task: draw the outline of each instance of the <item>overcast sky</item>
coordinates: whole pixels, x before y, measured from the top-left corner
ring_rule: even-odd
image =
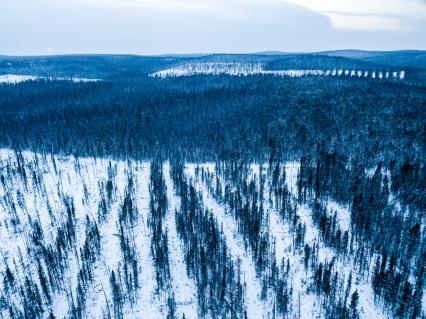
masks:
[[[355,48],[373,50],[426,49],[426,0],[214,0],[0,0],[0,54],[11,55],[58,54],[73,53],[123,53],[146,54],[227,52],[250,52],[275,50],[297,52]]]

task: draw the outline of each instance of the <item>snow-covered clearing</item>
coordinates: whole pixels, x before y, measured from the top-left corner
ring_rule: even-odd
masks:
[[[93,273],[91,280],[84,281],[85,313],[86,318],[106,318],[113,308],[113,293],[110,281],[111,272],[123,268],[123,254],[120,241],[119,217],[129,186],[129,177],[132,176],[134,204],[137,209],[137,219],[125,231],[134,246],[138,262],[139,285],[134,303],[125,302],[122,309],[124,318],[165,318],[168,312],[167,293],[157,293],[156,271],[151,253],[151,230],[147,223],[150,215],[150,163],[132,160],[124,161],[94,158],[78,158],[67,156],[35,154],[30,152],[17,153],[3,148],[0,152],[0,250],[1,254],[0,273],[4,275],[9,267],[16,279],[16,285],[21,286],[28,275],[37,286],[41,287],[40,266],[52,283],[51,302],[45,304],[47,310],[59,318],[70,317],[71,299],[75,304],[82,269]],[[272,187],[272,175],[266,165],[250,164],[246,173],[247,182],[253,180],[258,195],[262,179],[264,183],[263,192],[264,224],[269,236],[278,266],[290,261],[288,283],[292,290],[289,313],[289,318],[298,317],[305,319],[325,317],[322,308],[325,299],[316,293],[314,288],[315,266],[305,267],[305,244],[316,248],[316,263],[328,264],[334,259],[333,269],[339,273],[343,288],[351,273],[353,280],[350,292],[359,291],[359,313],[362,318],[386,318],[391,315],[383,311],[382,301],[375,303],[371,282],[374,261],[364,267],[368,270],[360,271],[356,249],[362,245],[355,239],[350,253],[338,254],[335,248],[325,241],[314,218],[310,203],[300,203],[297,199],[297,177],[300,166],[298,162],[290,162],[281,166],[280,171],[285,171],[286,180],[280,178],[290,192],[290,203],[296,207],[295,219],[307,228],[302,246],[295,245],[295,224],[279,211],[278,201]],[[215,195],[217,181],[223,193],[226,187],[237,188],[212,163],[196,164],[187,163],[184,172],[200,194],[202,205],[213,213],[216,221],[222,228],[227,247],[233,261],[240,264],[246,291],[246,306],[248,318],[272,318],[274,306],[272,293],[266,293],[266,299],[262,300],[262,279],[258,277],[252,251],[245,241],[239,225],[229,207]],[[162,228],[168,239],[171,286],[176,302],[177,317],[198,318],[197,282],[188,275],[183,249],[183,244],[176,228],[175,211],[180,209],[181,199],[175,192],[170,174],[170,165],[167,161],[162,165],[167,193],[168,208]],[[75,243],[62,248],[63,275],[49,269],[45,255],[45,249],[57,250],[62,228],[66,230],[70,209],[75,211]],[[96,223],[100,234],[99,254],[88,266],[81,254],[88,236],[89,223]],[[338,226],[352,238],[350,209],[330,199],[325,202],[328,214],[336,213]],[[23,305],[19,293],[9,291],[10,302],[19,308]],[[209,173],[211,184],[201,179],[201,171],[196,175],[197,166]],[[103,199],[107,201],[105,216],[100,213]],[[0,308],[0,315],[8,319],[7,310]],[[0,281],[0,291],[4,294],[5,284]]]
[[[76,217],[76,251],[71,251],[67,257],[68,269],[64,276],[65,287],[52,296],[51,312],[58,318],[66,317],[69,310],[69,288],[74,295],[77,288],[77,277],[81,263],[80,257],[77,253],[85,242],[86,217],[97,222],[101,188],[107,180],[109,170],[115,171],[113,179],[114,186],[106,220],[98,223],[101,240],[100,256],[93,265],[93,283],[86,286],[86,312],[88,317],[101,318],[111,306],[111,295],[109,279],[110,271],[116,268],[122,257],[120,249],[117,226],[117,218],[127,181],[127,173],[132,172],[136,176],[137,204],[140,215],[133,231],[140,265],[140,286],[137,306],[124,308],[125,318],[139,318],[148,312],[151,318],[163,318],[159,304],[154,296],[155,280],[151,264],[148,228],[146,224],[149,201],[148,183],[149,179],[149,163],[132,163],[89,158],[77,159],[72,157],[50,156],[24,152],[19,164],[26,173],[26,181],[17,173],[18,169],[17,159],[14,153],[8,150],[0,150],[0,169],[6,183],[0,189],[1,206],[0,213],[1,222],[0,227],[0,249],[4,259],[15,274],[19,274],[22,278],[30,272],[33,278],[37,278],[37,268],[33,256],[26,253],[31,244],[26,240],[31,230],[30,224],[36,220],[40,222],[45,245],[54,244],[56,236],[56,230],[64,216],[63,200],[67,198],[73,199]],[[14,216],[19,217],[19,222],[14,221]],[[2,263],[1,271],[4,271],[5,263]],[[12,214],[11,209],[17,212]]]
[[[167,195],[169,206],[169,210],[166,219],[166,224],[169,243],[168,243],[170,252],[169,261],[171,270],[172,284],[176,300],[177,312],[180,319],[184,313],[187,319],[197,319],[197,303],[196,288],[194,280],[188,277],[186,268],[186,264],[183,257],[184,255],[180,240],[176,229],[175,210],[179,209],[180,203],[180,198],[174,194],[173,183],[170,174],[170,166],[168,162],[163,165],[163,172],[165,179],[167,191]]]
[[[369,279],[355,272],[354,267],[351,260],[345,260],[335,259],[339,272],[344,273],[347,279],[351,272],[355,280],[352,286],[352,292],[357,289],[360,294],[359,303],[360,301],[360,310],[362,318],[387,318],[388,314],[384,313],[380,304],[375,304],[374,299],[374,294]],[[307,229],[307,240],[315,240],[319,239],[319,233],[312,221],[312,211],[306,204],[298,205],[298,214],[305,225]],[[286,177],[286,185],[292,195],[297,198],[297,178],[300,165],[298,162],[290,162],[285,165]],[[337,212],[339,226],[344,230],[350,231],[350,213],[348,209],[331,200],[327,201],[327,209]],[[319,261],[329,261],[335,257],[335,253],[320,240],[319,251]],[[370,264],[370,268],[374,266]],[[372,269],[370,269],[370,273],[372,273]]]
[[[264,203],[267,214],[270,235],[275,244],[277,263],[289,259],[291,263],[291,274],[292,286],[294,290],[292,304],[293,313],[298,316],[299,304],[302,310],[301,318],[325,317],[320,308],[321,299],[310,290],[312,283],[310,279],[315,275],[311,269],[306,270],[304,266],[304,251],[294,247],[294,236],[288,223],[283,221],[273,204],[275,200],[269,201],[269,188],[265,186]],[[345,283],[352,272],[353,280],[351,294],[357,289],[360,294],[360,314],[362,318],[386,318],[387,314],[383,313],[381,305],[374,303],[374,297],[370,282],[363,276],[356,273],[350,260],[338,259],[336,253],[322,241],[318,229],[313,223],[311,208],[306,204],[299,204],[296,213],[301,223],[305,225],[307,230],[305,237],[305,244],[318,244],[318,262],[329,263],[334,259],[335,266],[343,276]],[[332,212],[337,211],[339,226],[345,230],[350,230],[350,211],[330,199],[327,203],[327,208]],[[285,164],[286,180],[286,185],[295,199],[297,192],[297,179],[299,163],[293,162]],[[266,173],[267,165],[251,164],[247,175],[248,181],[254,179],[256,187],[260,186],[260,175],[263,179],[268,178]],[[213,174],[217,172],[213,164],[199,164],[205,171]],[[224,190],[226,182],[222,177],[213,175],[213,183],[219,182]],[[202,192],[207,194],[203,202],[214,201],[205,186]],[[221,208],[216,206],[212,208],[216,212]]]
[[[229,250],[236,263],[239,259],[241,262],[241,269],[247,288],[247,314],[249,318],[271,318],[272,312],[271,314],[272,305],[264,302],[260,299],[261,290],[261,286],[256,274],[255,267],[249,252],[245,251],[243,239],[239,236],[236,222],[233,217],[226,213],[226,208],[217,203],[215,199],[211,196],[208,190],[201,180],[197,180],[195,172],[196,164],[187,164],[186,167],[185,174],[193,180],[196,190],[201,193],[202,201],[207,209],[212,210],[218,222],[222,227]]]
[[[402,80],[406,76],[405,71],[390,72],[382,71],[350,70],[338,69],[327,70],[319,69],[300,69],[278,70],[265,70],[263,64],[259,63],[195,63],[193,64],[186,64],[163,70],[153,73],[149,76],[162,78],[201,75],[218,75],[243,76],[255,75],[259,74],[264,75],[272,75],[282,77],[322,76],[343,76],[363,78],[384,79],[397,79]]]
[[[99,79],[90,78],[72,77],[49,77],[41,76],[25,75],[3,74],[5,75],[0,75],[0,85],[1,83],[12,84],[17,84],[22,82],[42,80],[47,81],[70,81],[75,83],[86,82],[95,82],[102,81]]]

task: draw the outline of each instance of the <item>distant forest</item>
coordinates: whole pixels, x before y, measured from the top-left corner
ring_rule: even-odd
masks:
[[[380,162],[387,166],[392,162],[399,164],[407,163],[424,167],[426,152],[426,81],[420,80],[426,69],[423,52],[364,53],[364,59],[351,59],[347,50],[339,53],[329,52],[323,55],[214,55],[202,57],[73,56],[20,58],[0,56],[0,73],[27,74],[46,76],[80,76],[102,79],[98,82],[84,83],[38,80],[12,84],[0,84],[0,146],[16,149],[89,156],[113,156],[119,158],[149,158],[159,153],[166,157],[179,152],[189,160],[209,160],[242,158],[250,160],[281,159],[299,159],[304,155],[314,157],[322,153],[333,153],[363,162],[372,168]],[[175,65],[196,62],[230,62],[261,63],[268,69],[331,69],[334,63],[335,69],[344,68],[359,70],[406,70],[407,78],[403,80],[392,80],[350,77],[325,77],[307,76],[294,78],[265,75],[236,77],[224,75],[159,78],[149,77],[150,73]]]
[[[227,76],[205,76],[157,79],[145,76],[134,80],[115,80],[92,83],[74,83],[66,81],[31,81],[15,85],[0,85],[0,144],[5,147],[81,155],[127,155],[138,158],[147,158],[160,151],[167,155],[178,150],[195,159],[245,157],[256,159],[267,158],[271,152],[282,158],[298,158],[301,154],[316,152],[318,148],[353,156],[358,155],[369,161],[386,160],[392,158],[398,160],[424,160],[426,141],[426,91],[424,87],[408,85],[403,82],[381,81],[368,79],[304,77],[298,78],[281,78],[270,76],[233,77]]]

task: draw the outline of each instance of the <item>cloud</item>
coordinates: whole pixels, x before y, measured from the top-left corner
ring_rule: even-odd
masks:
[[[110,0],[105,3],[111,6],[136,7],[142,7],[155,9],[160,10],[170,10],[175,11],[175,10],[188,12],[189,11],[195,12],[206,11],[210,11],[214,9],[214,6],[211,4],[202,4],[198,2],[194,1],[172,1],[168,0],[166,1],[162,0],[158,1],[154,0]],[[100,2],[95,0],[94,2]]]
[[[426,6],[417,0],[325,0],[140,0],[34,0],[15,0],[4,3],[0,11],[0,28],[9,32],[0,32],[0,54],[48,54],[47,48],[55,48],[54,54],[71,53],[123,53],[146,54],[208,52],[250,52],[274,50],[287,51],[314,51],[353,48],[374,50],[409,49],[424,49],[426,25],[424,10]],[[401,8],[401,2],[408,4]]]
[[[131,8],[170,13],[175,15],[184,14],[215,16],[221,19],[251,19],[260,20],[277,19],[277,13],[288,19],[288,15],[284,11],[293,11],[286,4],[305,8],[323,16],[329,20],[332,27],[336,29],[370,31],[411,31],[418,26],[416,22],[422,22],[426,20],[426,0],[261,0],[138,0],[64,0],[67,2],[93,5],[103,8],[107,6],[111,8]]]
[[[324,13],[330,18],[333,27],[337,29],[351,30],[370,31],[385,31],[389,32],[394,31],[411,31],[411,26],[407,25],[404,18],[398,17],[391,15],[363,14],[358,14],[335,12],[332,11]]]
[[[330,18],[333,28],[339,29],[373,31],[413,31],[416,25],[413,21],[426,21],[426,1],[422,0],[284,0],[287,2],[303,6]]]

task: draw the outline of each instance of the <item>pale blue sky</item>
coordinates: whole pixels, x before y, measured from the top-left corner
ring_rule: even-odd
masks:
[[[251,52],[273,50],[298,52],[353,48],[375,50],[416,49],[426,49],[426,0],[201,0],[0,0],[0,54],[19,55],[80,53],[122,53],[145,54],[219,52]]]

